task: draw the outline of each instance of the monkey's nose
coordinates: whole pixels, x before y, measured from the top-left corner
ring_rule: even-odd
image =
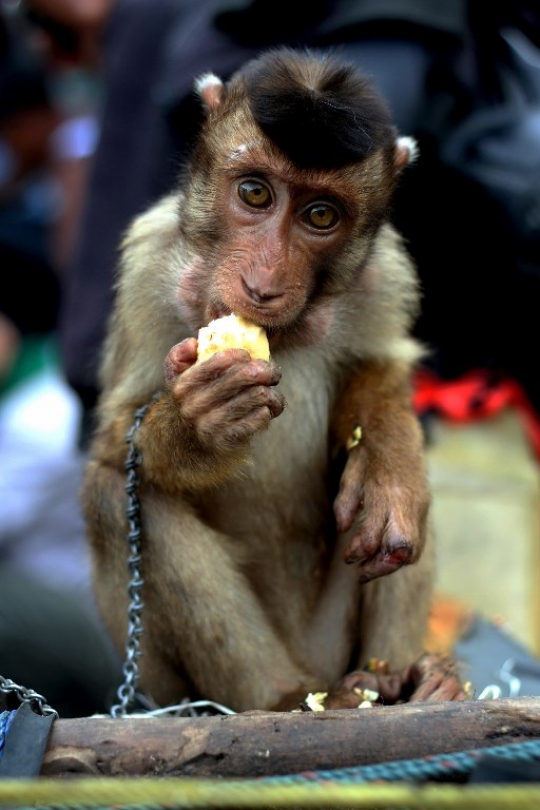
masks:
[[[244,290],[254,303],[258,304],[272,300],[280,297],[284,294],[278,291],[264,290],[254,284],[249,284],[242,276],[242,285]]]

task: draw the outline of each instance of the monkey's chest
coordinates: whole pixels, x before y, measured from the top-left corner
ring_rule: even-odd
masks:
[[[294,386],[287,383],[287,368],[284,363],[282,384],[287,403],[284,413],[272,421],[267,431],[254,438],[253,445],[253,463],[242,470],[236,479],[212,493],[212,504],[205,516],[216,528],[227,534],[233,546],[237,545],[242,565],[259,580],[279,573],[282,580],[288,581],[293,589],[308,580],[316,584],[333,522],[328,483],[328,433],[330,398],[326,385],[316,385],[306,369],[299,380],[297,369]]]

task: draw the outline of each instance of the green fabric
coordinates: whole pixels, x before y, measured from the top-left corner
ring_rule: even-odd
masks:
[[[30,335],[22,338],[17,356],[8,373],[0,382],[0,397],[45,368],[58,366],[59,360],[59,354],[55,335]]]

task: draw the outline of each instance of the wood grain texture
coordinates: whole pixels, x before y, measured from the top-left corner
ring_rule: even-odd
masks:
[[[501,745],[540,737],[540,697],[497,700],[407,704],[400,706],[308,713],[283,713],[251,712],[234,715],[196,718],[133,718],[117,719],[98,717],[57,720],[53,727],[42,768],[43,776],[93,775],[98,776],[133,776],[252,777],[287,774],[316,769],[335,769]]]

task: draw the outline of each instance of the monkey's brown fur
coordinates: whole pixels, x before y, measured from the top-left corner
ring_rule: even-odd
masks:
[[[278,50],[250,64],[226,85],[209,76],[197,84],[208,115],[180,189],[135,220],[124,241],[115,308],[104,353],[99,421],[84,484],[83,500],[93,554],[95,591],[104,619],[121,651],[127,632],[125,437],[137,409],[159,391],[135,438],[142,455],[140,497],[142,502],[144,603],[141,669],[142,686],[162,705],[197,695],[221,702],[235,709],[291,709],[310,691],[331,689],[337,680],[372,657],[388,659],[396,670],[410,665],[422,654],[432,590],[433,552],[427,525],[428,499],[421,432],[410,405],[410,375],[422,351],[409,334],[418,309],[418,285],[413,267],[386,214],[398,176],[408,156],[407,146],[396,138],[384,105],[355,70],[327,58]],[[245,352],[229,349],[194,367],[197,330],[213,318],[233,311],[267,328],[273,362],[251,361]],[[297,133],[288,141],[287,119],[308,100],[313,106],[305,126],[306,151],[303,157]],[[356,424],[362,427],[362,442],[346,455],[343,449]],[[327,105],[344,113],[335,132],[329,131]],[[367,120],[357,143],[355,128],[363,112]],[[336,161],[330,167],[328,150],[335,147]]]

